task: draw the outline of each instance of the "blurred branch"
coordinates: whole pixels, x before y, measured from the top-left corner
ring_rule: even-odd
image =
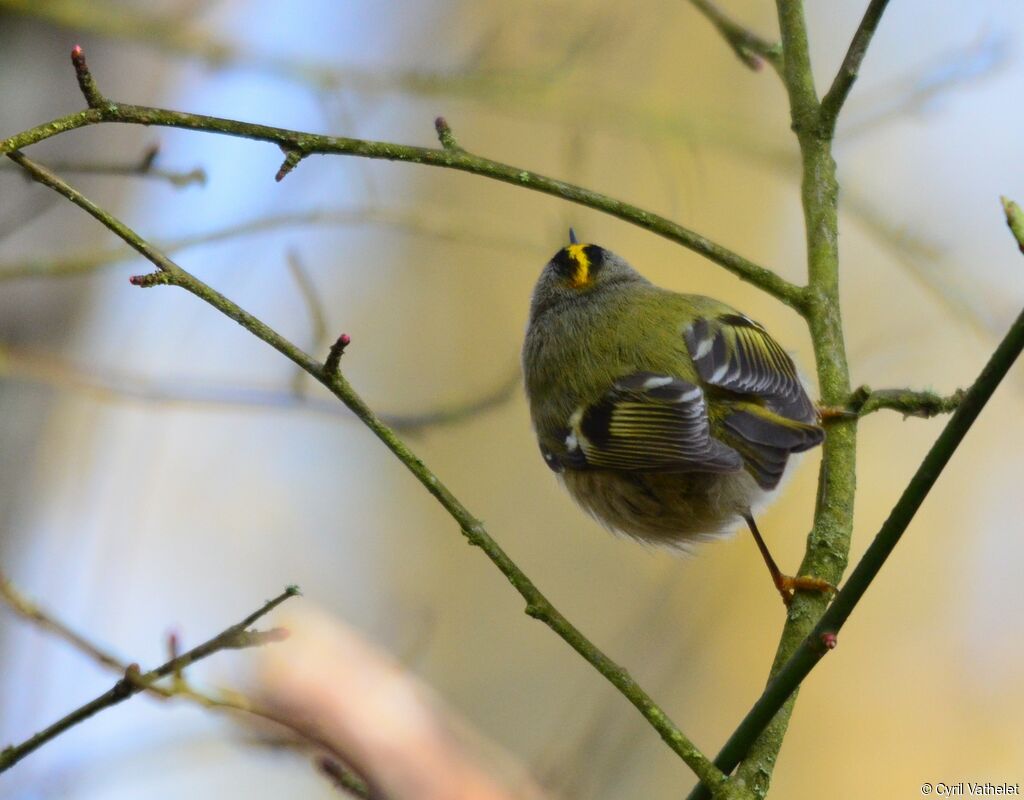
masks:
[[[906,389],[893,389],[873,390],[866,386],[861,386],[854,392],[843,410],[851,412],[862,417],[880,410],[891,410],[900,412],[906,417],[910,416],[926,418],[954,412],[963,402],[965,391],[961,389],[946,397],[930,391],[917,391]]]
[[[768,62],[778,73],[782,71],[782,46],[777,42],[771,42],[736,22],[723,12],[713,0],[690,0],[691,4],[706,17],[728,43],[738,57],[745,65],[754,70],[760,70],[764,62]]]
[[[269,640],[258,632],[248,630],[254,623],[285,601],[299,593],[298,588],[290,585],[284,592],[238,623],[228,628],[202,644],[150,671],[142,673],[137,664],[127,665],[122,678],[109,690],[18,745],[9,746],[0,751],[0,773],[6,771],[35,750],[98,712],[115,705],[142,691],[150,689],[156,681],[179,672],[185,668],[221,650],[243,648],[264,643]],[[51,618],[47,627],[80,647],[84,642],[80,636],[65,629]],[[9,599],[10,583],[4,580],[4,598]],[[88,645],[87,649],[95,658],[101,652]],[[33,618],[37,619],[42,612],[35,607]],[[104,653],[103,662],[108,664],[109,655]],[[13,608],[23,613],[18,605],[12,604]],[[24,600],[15,593],[16,598]]]
[[[290,389],[273,389],[209,383],[195,384],[183,379],[157,381],[135,373],[111,370],[97,365],[79,366],[53,353],[35,352],[0,343],[0,377],[84,393],[103,401],[127,400],[158,404],[185,405],[218,408],[252,408],[304,412],[336,418],[350,418],[349,413],[334,400],[307,396]],[[521,384],[519,368],[509,371],[509,376],[479,396],[410,413],[383,413],[378,416],[394,429],[412,436],[429,428],[461,423],[510,401]]]
[[[292,227],[348,225],[384,225],[398,230],[448,241],[504,248],[521,252],[525,248],[540,255],[549,255],[547,248],[525,243],[518,239],[481,232],[480,226],[463,222],[435,221],[417,214],[381,209],[311,210],[269,215],[206,232],[177,238],[158,244],[166,252],[177,252],[189,248]],[[67,256],[0,264],[0,281],[28,277],[62,277],[82,275],[107,267],[133,256],[133,251],[127,247],[115,247]]]
[[[311,351],[319,351],[327,338],[327,324],[324,309],[311,275],[304,266],[297,252],[293,249],[289,249],[286,260],[290,274],[294,280],[308,313],[311,328],[309,342]],[[300,367],[296,369],[291,385],[293,393],[302,395],[306,374]]]
[[[188,23],[177,10],[166,13],[153,13],[144,5],[134,6],[97,0],[0,0],[0,11],[9,11],[73,30],[136,43],[142,42],[164,52],[197,59],[212,68],[233,67],[256,71],[305,84],[320,92],[331,93],[344,88],[369,93],[406,91],[426,96],[456,96],[522,89],[527,86],[538,91],[546,90],[555,76],[568,70],[579,56],[594,50],[587,45],[595,44],[595,31],[583,29],[566,32],[572,36],[565,59],[542,69],[531,71],[481,68],[479,55],[488,50],[485,41],[465,70],[429,71],[387,71],[362,69],[353,64],[339,68],[336,64],[275,55],[263,49],[234,44]]]
[[[428,148],[344,137],[326,136],[208,116],[127,104],[105,103],[25,131],[0,142],[0,154],[8,154],[73,129],[110,122],[165,126],[211,132],[274,143],[285,153],[285,165],[292,169],[304,158],[313,154],[332,154],[415,163],[467,172],[557,197],[609,214],[675,242],[702,255],[795,309],[801,309],[804,302],[803,290],[775,273],[670,220],[622,201],[588,189],[475,155],[462,149]],[[79,47],[71,55],[80,75],[86,62]]]
[[[8,154],[39,182],[51,188],[85,211],[131,246],[157,267],[155,272],[133,278],[133,284],[143,287],[174,285],[184,289],[215,308],[304,369],[354,412],[454,519],[469,542],[482,550],[526,601],[526,613],[546,624],[604,676],[638,709],[673,751],[722,799],[748,797],[734,787],[725,785],[725,778],[708,760],[627,672],[600,650],[559,612],[489,534],[486,529],[407,445],[375,415],[339,371],[331,371],[261,321],[185,270],[114,217],[94,204],[75,189],[19,152]]]
[[[928,293],[933,299],[950,312],[951,319],[964,323],[987,342],[1001,333],[995,326],[988,309],[983,308],[973,300],[967,287],[957,286],[956,275],[965,271],[949,263],[941,247],[937,244],[924,240],[894,223],[889,216],[875,208],[855,191],[844,188],[844,209],[855,217],[869,235],[894,258],[914,282]]]
[[[0,599],[14,612],[38,627],[49,632],[66,641],[99,663],[116,671],[124,672],[128,666],[106,650],[90,641],[65,623],[58,620],[27,597],[14,585],[6,575],[0,572]]]
[[[24,595],[7,576],[0,572],[0,599],[15,613],[38,628],[55,635],[100,664],[116,672],[126,673],[132,666],[89,639]],[[162,700],[177,698],[188,700],[206,708],[226,712],[241,712],[288,728],[298,735],[305,737],[304,733],[293,728],[285,721],[254,704],[249,698],[233,690],[219,690],[217,696],[195,690],[183,677],[184,663],[169,673],[172,680],[170,687],[152,683],[144,687],[146,692]],[[360,797],[367,797],[365,782],[332,757],[333,776],[350,791]],[[177,651],[177,635],[169,636],[171,661],[177,660],[180,655]],[[357,792],[359,785],[363,786],[363,795]]]
[[[208,179],[206,171],[201,167],[196,167],[187,172],[169,170],[156,167],[155,163],[159,152],[159,145],[153,145],[145,150],[140,159],[134,162],[94,162],[76,161],[62,162],[58,161],[50,162],[49,167],[63,173],[101,175],[150,178],[165,181],[178,189],[194,184],[204,187]],[[11,171],[12,165],[5,163],[0,168],[6,171]]]
[[[320,742],[329,752],[346,754],[348,762],[365,780],[368,795],[376,800],[385,796],[393,800],[540,800],[545,796],[515,760],[481,735],[390,654],[379,649],[342,621],[304,610],[284,619],[291,636],[283,647],[263,651],[256,661],[254,690],[276,717],[306,737]],[[339,774],[333,758],[319,759],[317,766],[339,787],[348,788],[350,775]]]
[[[1009,63],[1012,53],[1009,33],[1004,31],[982,31],[974,42],[949,49],[933,57],[916,69],[863,93],[858,103],[859,118],[845,122],[841,132],[841,139],[844,143],[875,129],[889,120],[923,112],[935,104],[941,96],[963,86],[970,81],[990,77]]]

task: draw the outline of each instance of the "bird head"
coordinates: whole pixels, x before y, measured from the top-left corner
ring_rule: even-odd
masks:
[[[531,317],[563,303],[575,303],[609,286],[630,282],[647,282],[624,259],[599,245],[579,242],[574,231],[570,228],[570,243],[558,251],[548,262],[541,273],[534,290]]]

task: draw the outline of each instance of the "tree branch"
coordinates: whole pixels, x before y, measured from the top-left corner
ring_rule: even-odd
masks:
[[[328,389],[356,414],[456,521],[467,540],[482,550],[526,601],[526,613],[546,624],[621,692],[640,712],[666,743],[692,770],[722,798],[744,797],[725,784],[725,778],[696,747],[623,667],[612,661],[559,612],[489,534],[486,529],[395,433],[380,420],[358,395],[340,372],[328,369],[261,321],[185,270],[121,222],[86,198],[78,191],[19,152],[7,154],[36,180],[54,190],[91,215],[155,265],[157,272],[131,279],[135,285],[146,287],[171,284],[184,289],[215,308],[301,367]]]
[[[147,178],[164,181],[176,188],[184,188],[194,184],[204,186],[208,179],[206,171],[200,166],[186,172],[164,169],[156,166],[156,160],[159,153],[159,145],[152,145],[145,150],[140,158],[134,162],[112,161],[99,161],[95,162],[83,161],[50,162],[48,167],[62,173],[83,174]],[[1,167],[5,172],[17,168],[5,163]]]
[[[182,378],[155,380],[138,373],[110,369],[98,364],[77,364],[50,352],[30,351],[0,342],[0,377],[65,390],[78,391],[102,401],[120,400],[163,405],[179,405],[217,408],[291,411],[351,420],[348,410],[332,399],[313,396],[293,390],[223,383],[197,382]],[[479,395],[403,413],[378,413],[379,418],[396,431],[412,436],[423,433],[428,428],[459,424],[481,415],[511,400],[522,385],[521,371],[510,366],[508,375]]]
[[[859,69],[878,24],[890,0],[871,0],[856,31],[840,68],[836,75],[830,88],[822,99],[820,113],[822,125],[829,131],[833,131],[840,111],[858,76]]]
[[[126,673],[130,665],[76,631],[49,611],[45,610],[22,593],[7,576],[0,572],[0,597],[12,611],[37,627],[61,639],[102,665],[118,673]],[[309,738],[306,732],[297,730],[279,717],[256,705],[248,698],[235,691],[218,690],[218,696],[195,690],[185,679],[180,669],[171,674],[173,681],[169,687],[150,683],[145,691],[161,700],[184,699],[206,708],[224,712],[237,712],[260,718],[284,727],[316,746],[322,743]],[[341,785],[357,797],[369,798],[366,782],[342,763],[345,754],[332,750],[331,761],[333,771],[329,777],[333,780],[341,779]],[[169,636],[171,659],[177,658],[176,635]]]
[[[118,672],[124,672],[128,666],[112,654],[89,640],[66,624],[56,619],[19,591],[6,575],[0,572],[0,597],[13,611],[40,628],[49,632],[66,641],[99,663]]]
[[[265,642],[266,638],[248,630],[251,625],[289,598],[300,593],[297,587],[289,586],[284,592],[241,621],[187,652],[146,673],[141,673],[137,664],[131,664],[125,671],[125,676],[108,691],[70,713],[20,744],[6,747],[0,754],[0,773],[6,771],[35,750],[98,712],[117,704],[140,692],[148,689],[160,679],[179,672],[194,663],[221,650],[246,647]]]
[[[715,765],[727,775],[745,758],[751,747],[763,746],[758,758],[774,760],[774,754],[763,743],[764,732],[772,727],[792,704],[800,684],[825,654],[835,646],[838,633],[896,546],[945,467],[975,421],[1009,370],[1024,350],[1024,311],[1022,311],[969,389],[961,393],[953,415],[921,463],[868,549],[828,608],[796,648],[792,649],[785,662],[773,671],[773,676],[765,690],[715,758]],[[1020,249],[1024,253],[1024,212],[1013,202],[1003,198],[1007,221]],[[706,797],[706,791],[699,784],[687,800]]]
[[[780,75],[782,70],[782,46],[778,43],[769,41],[733,20],[711,0],[690,0],[691,4],[709,20],[727,42],[741,61],[748,67],[756,71],[761,69],[764,62],[768,62]]]
[[[836,165],[832,156],[831,133],[820,126],[820,106],[816,93],[802,0],[776,0],[784,57],[784,79],[789,100],[791,121],[800,148],[802,172],[801,197],[805,226],[809,285],[805,313],[812,339],[822,400],[826,406],[840,406],[851,394],[839,292],[838,222]],[[829,424],[824,441],[814,522],[798,574],[820,577],[837,586],[846,568],[852,532],[856,475],[856,418],[838,419]],[[767,793],[778,752],[781,748],[796,697],[793,692],[746,752],[737,774],[738,782],[750,788],[758,798]],[[797,649],[825,610],[827,599],[820,593],[798,593],[790,608],[770,672],[773,676]],[[699,785],[689,797],[707,797],[707,790]]]
[[[1022,312],[989,360],[920,465],[873,541],[828,609],[774,677],[715,759],[715,764],[728,775],[822,657],[835,646],[836,636],[896,546],[941,473],[1001,381],[1024,349],[1024,312]]]
[[[366,158],[408,162],[467,172],[561,198],[608,214],[650,231],[692,250],[796,309],[802,309],[804,297],[802,288],[787,281],[774,272],[743,257],[685,227],[646,210],[591,190],[473,154],[461,148],[428,148],[344,137],[327,136],[215,117],[120,103],[108,103],[57,119],[0,141],[0,155],[8,154],[70,130],[103,123],[124,123],[161,126],[223,134],[276,144],[295,162],[314,154],[351,155]]]
[[[263,216],[204,232],[181,237],[158,244],[166,252],[174,252],[202,245],[216,243],[248,235],[254,235],[293,227],[339,225],[384,225],[401,231],[445,240],[491,247],[500,247],[519,252],[527,250],[543,257],[549,254],[549,248],[532,244],[519,238],[503,237],[463,224],[435,223],[412,213],[373,208],[357,209],[332,209],[295,211]],[[0,265],[0,281],[36,277],[48,278],[84,275],[122,261],[132,253],[127,247],[115,247],[63,257],[19,261]],[[58,173],[62,171],[50,163],[46,168]]]
[[[849,401],[845,406],[845,410],[862,417],[881,410],[891,410],[900,412],[906,417],[930,418],[942,414],[953,413],[963,401],[964,390],[960,389],[947,396],[928,391],[916,391],[908,389],[891,389],[873,390],[866,386],[860,386],[850,397]]]

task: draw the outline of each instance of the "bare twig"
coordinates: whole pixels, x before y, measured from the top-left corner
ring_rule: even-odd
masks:
[[[917,391],[906,389],[891,389],[873,390],[866,386],[861,386],[853,394],[843,410],[848,411],[862,417],[880,410],[893,410],[901,413],[906,417],[930,418],[935,416],[954,412],[963,402],[965,392],[961,389],[947,396],[928,391]]]
[[[0,596],[10,609],[38,627],[49,632],[66,641],[101,664],[116,671],[123,672],[127,669],[127,665],[107,650],[94,643],[62,621],[58,620],[22,593],[5,574],[0,573]]]
[[[0,343],[0,377],[84,393],[102,401],[136,401],[145,403],[239,409],[245,408],[302,412],[334,418],[351,419],[350,412],[334,400],[295,393],[294,388],[284,389],[192,381],[182,378],[159,380],[131,372],[110,369],[97,364],[81,365],[69,361],[54,353],[33,351]],[[480,395],[407,413],[380,412],[379,417],[394,430],[415,436],[428,428],[459,424],[496,408],[512,399],[521,384],[520,370],[510,368],[509,375]]]
[[[145,150],[140,159],[133,162],[109,161],[51,161],[46,165],[51,169],[61,173],[100,175],[148,178],[164,181],[177,188],[184,188],[191,185],[204,186],[209,178],[202,167],[196,167],[189,171],[176,171],[156,167],[156,160],[159,153],[159,145],[153,145]],[[11,169],[12,165],[2,164],[4,171]]]
[[[693,6],[705,16],[724,38],[740,60],[751,69],[760,70],[766,60],[778,73],[782,67],[782,46],[777,42],[770,42],[732,19],[720,9],[713,0],[690,0]]]
[[[285,720],[256,704],[248,697],[234,690],[218,689],[216,695],[194,689],[186,679],[183,672],[184,666],[179,660],[180,652],[178,633],[174,632],[168,635],[168,659],[178,664],[171,674],[172,683],[168,687],[153,682],[145,687],[147,693],[161,700],[183,699],[209,709],[221,712],[246,714],[286,728],[308,745],[319,746],[323,743],[308,739],[305,733],[289,726]],[[76,631],[68,624],[24,595],[5,574],[0,573],[0,598],[12,611],[37,627],[56,636],[99,663],[118,673],[126,673],[131,665]],[[345,755],[339,753],[330,759],[348,791],[359,797],[368,797],[364,782],[336,759]],[[358,788],[362,784],[365,792],[359,793]]]
[[[0,154],[8,154],[67,131],[91,125],[113,122],[163,126],[205,131],[269,142],[303,157],[313,154],[351,155],[366,158],[409,162],[467,172],[561,198],[612,215],[671,240],[700,254],[794,308],[801,309],[805,299],[803,290],[772,271],[747,259],[685,227],[654,213],[588,189],[460,150],[418,147],[344,137],[325,136],[220,118],[121,103],[112,103],[66,116],[0,141]]]
[[[261,637],[255,640],[247,629],[262,617],[291,597],[299,594],[298,587],[290,586],[285,591],[239,622],[198,646],[152,670],[142,674],[137,664],[129,664],[125,671],[125,676],[108,691],[70,713],[20,744],[6,747],[0,754],[0,773],[9,769],[29,754],[66,731],[97,713],[119,703],[140,692],[150,688],[155,682],[221,650],[251,646],[266,641]]]
[[[463,222],[435,221],[416,214],[395,210],[366,208],[297,211],[265,216],[202,233],[194,234],[160,243],[160,248],[166,252],[175,252],[193,247],[295,227],[312,226],[385,225],[392,229],[449,241],[521,251],[525,249],[540,256],[550,255],[550,248],[491,233]],[[0,265],[0,280],[35,277],[63,277],[87,274],[115,264],[131,256],[133,251],[126,247],[117,247],[59,257],[31,260]],[[60,173],[59,169],[49,166],[52,171]]]
[[[327,338],[327,324],[325,312],[315,285],[311,276],[297,253],[294,249],[289,249],[287,256],[288,269],[294,280],[305,305],[309,316],[311,329],[309,342],[311,351],[317,351]],[[303,370],[296,368],[292,382],[292,390],[297,396],[302,394],[306,376]]]

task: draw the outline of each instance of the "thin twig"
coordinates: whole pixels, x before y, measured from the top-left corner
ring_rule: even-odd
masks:
[[[830,131],[834,130],[839,113],[858,76],[860,67],[879,22],[890,0],[871,0],[855,33],[845,57],[836,75],[830,88],[821,101],[820,117],[824,128]]]
[[[314,282],[297,251],[289,248],[286,259],[289,271],[295,282],[308,313],[311,328],[309,342],[310,350],[317,351],[327,338],[327,317]],[[291,383],[292,391],[296,396],[302,396],[307,373],[297,368]]]
[[[550,254],[550,248],[481,230],[481,226],[449,221],[433,221],[413,213],[383,209],[366,208],[362,209],[335,209],[296,211],[259,217],[206,232],[185,236],[158,244],[166,252],[175,252],[197,246],[294,227],[310,226],[385,225],[391,229],[460,243],[503,248],[520,252],[525,250],[541,257]],[[87,274],[112,265],[131,256],[133,251],[123,246],[66,256],[0,264],[0,280],[36,277],[66,277]],[[51,165],[47,165],[53,172],[61,172]]]
[[[732,19],[711,0],[690,0],[691,4],[706,17],[728,43],[738,57],[745,65],[754,70],[760,70],[764,62],[768,62],[778,73],[782,70],[782,46],[777,42],[770,42]]]
[[[861,386],[851,396],[844,409],[861,417],[882,410],[893,410],[901,413],[906,417],[930,418],[935,416],[954,412],[963,401],[965,391],[961,389],[947,396],[928,391],[918,391],[906,389],[891,389],[873,390],[866,386]]]
[[[65,623],[55,618],[26,596],[16,587],[6,575],[0,572],[0,598],[15,612],[38,627],[47,631],[66,641],[99,663],[118,672],[125,672],[127,665],[107,650],[94,643]]]
[[[353,63],[339,66],[336,60],[316,60],[276,54],[268,48],[254,48],[185,23],[176,9],[166,13],[152,10],[153,4],[126,5],[122,3],[94,0],[84,4],[73,0],[0,0],[0,10],[22,14],[66,29],[79,36],[85,33],[138,45],[143,44],[173,56],[195,59],[214,69],[234,67],[304,84],[324,93],[337,93],[341,90],[375,93],[405,91],[426,96],[477,96],[493,93],[493,88],[514,85],[520,90],[529,89],[539,94],[549,88],[553,80],[569,71],[581,57],[596,50],[601,43],[595,32],[578,25],[565,32],[567,42],[566,57],[537,68],[495,69],[479,63],[481,59],[468,57],[461,68],[431,71],[367,69]],[[493,52],[486,38],[478,49],[481,55]]]
[[[633,704],[673,751],[714,791],[724,784],[724,777],[623,667],[614,662],[591,642],[566,618],[559,612],[489,534],[484,526],[394,432],[381,421],[354,390],[340,372],[329,370],[267,325],[185,270],[121,222],[86,198],[78,191],[19,152],[8,154],[40,183],[53,189],[84,210],[122,239],[156,266],[156,272],[132,280],[137,286],[177,285],[214,307],[304,369],[354,412],[438,501],[454,519],[469,542],[482,550],[526,601],[526,614],[543,622],[593,666]]]
[[[12,611],[37,627],[65,641],[100,664],[118,673],[126,673],[130,665],[78,632],[51,612],[43,608],[23,594],[6,575],[0,572],[0,597]],[[259,718],[283,727],[305,740],[305,733],[289,726],[276,715],[257,705],[247,697],[236,691],[221,688],[213,695],[194,689],[184,677],[182,667],[171,673],[172,682],[170,686],[151,684],[145,688],[148,693],[161,700],[183,699],[212,710],[229,713],[240,713]],[[359,795],[357,788],[364,782],[340,762],[341,753],[331,758],[337,769],[343,772],[348,783],[347,789],[358,797],[369,798],[367,791]],[[180,656],[177,634],[173,633],[168,636],[169,659],[174,660]],[[309,740],[308,745],[321,746],[321,742]]]
[[[100,107],[78,112],[25,131],[0,142],[0,154],[8,154],[67,131],[91,125],[107,123],[124,123],[162,126],[217,133],[273,143],[285,150],[304,157],[314,154],[351,155],[366,158],[409,162],[467,172],[561,198],[617,217],[691,249],[794,308],[801,309],[804,301],[803,290],[774,272],[747,259],[693,231],[664,217],[595,191],[476,155],[462,149],[428,148],[344,137],[326,136],[221,118],[120,103],[110,103]]]
[[[297,587],[289,586],[286,590],[238,623],[226,629],[212,638],[183,654],[146,673],[141,673],[137,665],[131,663],[125,671],[125,677],[120,680],[108,691],[70,713],[20,744],[6,747],[0,754],[0,773],[6,771],[35,750],[93,715],[151,687],[155,682],[221,650],[244,647],[263,642],[263,638],[253,639],[247,628],[289,598],[300,594]]]
[[[201,167],[196,167],[189,171],[177,171],[160,168],[154,165],[160,148],[154,144],[144,152],[141,158],[133,162],[111,161],[51,161],[47,163],[48,168],[60,173],[149,178],[156,180],[165,181],[176,188],[184,188],[191,185],[205,186],[208,179],[206,171]],[[1,168],[5,171],[9,171],[13,165],[3,164]]]

